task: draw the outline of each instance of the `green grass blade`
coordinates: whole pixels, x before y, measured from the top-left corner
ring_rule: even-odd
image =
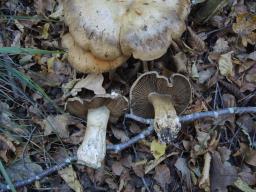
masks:
[[[57,50],[52,51],[46,50],[36,49],[32,48],[28,48],[12,47],[1,47],[0,50],[0,54],[28,54],[32,55],[39,54],[56,54],[65,53],[65,51]]]
[[[9,186],[11,191],[14,192],[16,192],[16,190],[12,182],[11,181],[11,180],[4,167],[1,160],[0,161],[0,170],[5,180]]]

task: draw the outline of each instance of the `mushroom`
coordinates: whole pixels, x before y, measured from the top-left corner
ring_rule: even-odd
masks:
[[[101,164],[105,157],[106,151],[106,130],[108,122],[111,115],[111,121],[116,121],[125,111],[128,107],[128,101],[125,97],[118,94],[107,94],[103,95],[97,95],[90,99],[82,99],[77,97],[69,98],[67,102],[65,107],[70,113],[80,117],[85,117],[87,114],[87,126],[84,138],[82,143],[79,147],[77,153],[77,157],[79,162],[93,168],[100,168]]]
[[[154,118],[154,128],[157,134],[160,141],[164,143],[169,143],[173,141],[177,136],[181,128],[177,115],[183,112],[186,108],[190,102],[192,94],[191,87],[188,79],[184,76],[180,74],[173,74],[170,79],[164,76],[160,76],[157,72],[151,71],[143,74],[134,82],[130,90],[130,105],[131,113],[138,116],[145,118]]]
[[[118,1],[110,0],[109,1],[103,0],[63,0],[64,10],[64,19],[69,28],[69,33],[63,36],[62,43],[63,47],[68,48],[68,60],[77,70],[88,73],[92,72],[97,73],[108,71],[117,67],[126,61],[132,54],[134,58],[144,60],[151,60],[159,58],[165,53],[173,40],[178,40],[185,30],[185,21],[190,9],[190,4],[189,0],[127,0]]]

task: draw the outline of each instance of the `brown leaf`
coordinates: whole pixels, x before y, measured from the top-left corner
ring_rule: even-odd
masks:
[[[175,164],[175,166],[181,173],[182,180],[184,180],[188,189],[190,190],[192,187],[191,178],[190,171],[187,165],[186,159],[182,158],[178,158]]]
[[[189,32],[189,37],[188,42],[191,47],[196,51],[199,52],[204,52],[206,49],[205,43],[193,30],[189,27],[187,28]]]
[[[72,90],[70,91],[72,96],[76,96],[82,89],[87,89],[93,91],[95,95],[100,94],[105,94],[106,92],[106,91],[102,86],[102,84],[104,80],[104,78],[102,74],[88,74],[85,79],[80,79],[74,86]]]
[[[219,66],[219,68],[221,75],[226,76],[233,76],[234,74],[233,68],[233,64],[232,61],[231,56],[233,52],[233,51],[226,53],[221,55],[218,62]]]
[[[240,146],[243,156],[244,154],[245,162],[248,164],[252,166],[256,167],[256,150],[252,149],[247,145],[243,143],[240,143]]]
[[[222,162],[221,157],[219,153],[215,151],[215,152],[212,153],[212,166],[210,172],[211,191],[227,191],[227,186],[229,186],[231,185],[236,181],[237,177],[237,172],[235,167],[233,166],[227,161]]]
[[[256,183],[256,174],[254,173],[250,170],[243,170],[243,171],[239,173],[239,176],[241,179],[242,180],[248,184],[249,185],[255,185]]]
[[[79,181],[77,177],[77,175],[75,171],[72,166],[73,165],[69,165],[69,166],[65,168],[58,171],[58,173],[62,178],[68,185],[68,186],[76,192],[82,192],[83,190],[82,186]]]
[[[12,181],[23,180],[33,176],[37,175],[43,171],[42,167],[39,165],[31,161],[32,160],[28,157],[24,157],[26,158],[16,161],[12,164],[6,168],[6,171],[9,176],[12,180]]]
[[[245,46],[247,46],[247,43],[255,44],[256,42],[256,37],[255,39],[256,33],[255,31],[256,27],[256,15],[248,13],[243,13],[238,15],[237,15],[236,19],[236,23],[234,23],[232,27],[235,33],[239,34],[239,35],[242,39],[242,44]]]
[[[216,42],[213,48],[214,52],[218,53],[222,54],[220,53],[224,53],[228,51],[229,51],[230,47],[229,49],[228,42],[223,38],[219,38]]]
[[[227,147],[223,146],[224,147],[218,147],[218,151],[221,157],[222,162],[228,161],[230,157],[231,153],[231,149],[230,151]]]
[[[117,161],[113,163],[112,166],[112,171],[115,175],[120,176],[122,173],[124,169],[124,167],[122,165],[120,161]]]
[[[8,152],[13,152],[13,154],[16,150],[16,149],[12,142],[10,141],[6,138],[4,136],[0,135],[0,157],[6,162],[8,162],[8,157],[7,157]]]
[[[169,168],[164,164],[160,165],[158,165],[155,170],[156,172],[155,176],[154,177],[155,180],[159,183],[163,190],[167,189],[166,188],[166,184],[170,184],[171,182],[171,177]]]
[[[71,118],[73,117],[67,114],[64,114],[60,115],[54,115],[56,116],[50,115],[45,119],[41,122],[40,123],[42,127],[44,130],[44,135],[49,135],[53,133],[59,134],[60,138],[68,138],[69,136],[69,132],[68,127],[69,125],[73,125],[78,122]]]
[[[114,128],[112,125],[111,129],[113,134],[117,139],[121,140],[121,142],[124,142],[129,140],[129,138],[126,134],[125,131],[121,130],[117,128]]]
[[[135,174],[139,177],[143,177],[144,175],[144,167],[142,163],[145,163],[143,162],[144,161],[140,162],[133,163],[132,168]]]
[[[38,0],[34,1],[34,6],[37,13],[38,14],[45,14],[46,11],[53,11],[53,9],[55,5],[55,1],[53,0]]]

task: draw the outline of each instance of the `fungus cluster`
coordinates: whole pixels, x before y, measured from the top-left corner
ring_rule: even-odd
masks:
[[[100,73],[112,70],[119,66],[132,56],[137,59],[146,61],[159,58],[166,52],[172,41],[178,40],[185,30],[185,20],[189,12],[190,5],[189,0],[80,0],[63,0],[65,22],[69,28],[69,32],[62,37],[62,43],[63,47],[68,49],[68,59],[70,63],[76,70],[86,73]],[[187,106],[191,98],[191,88],[189,82],[183,75],[175,74],[169,79],[159,75],[155,72],[149,72],[140,76],[133,84],[130,91],[130,102],[131,112],[136,115],[146,118],[154,118],[154,128],[161,142],[169,143],[175,139],[180,129],[180,124],[177,117]],[[69,98],[66,105],[66,109],[71,113],[81,117],[87,116],[87,127],[84,139],[77,152],[78,160],[82,163],[94,168],[99,168],[105,157],[106,151],[106,131],[109,118],[116,121],[128,108],[128,101],[125,97],[118,94],[107,94],[103,95],[97,95],[90,99],[82,98]]]
[[[142,60],[153,60],[162,56],[167,50],[173,40],[177,40],[185,30],[185,20],[189,12],[190,5],[189,0],[124,0],[120,1],[114,0],[63,0],[64,8],[64,14],[65,22],[69,28],[69,33],[63,36],[62,41],[62,46],[68,49],[68,59],[71,65],[79,71],[86,73],[99,73],[108,71],[117,67],[126,61],[130,56]]]

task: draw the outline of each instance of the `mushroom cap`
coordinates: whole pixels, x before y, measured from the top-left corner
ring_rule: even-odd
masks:
[[[90,70],[82,70],[86,68],[79,65],[87,65],[88,61],[90,66],[94,62],[102,61],[103,62],[108,61],[116,63],[111,67],[118,67],[121,63],[116,61],[123,61],[132,55],[137,59],[146,60],[151,60],[159,58],[166,52],[172,41],[178,39],[185,30],[185,25],[184,21],[189,12],[190,4],[189,0],[124,0],[120,1],[112,0],[64,0],[64,14],[65,22],[69,27],[69,31],[73,39],[76,49],[69,52],[70,63],[81,72],[90,72]],[[76,53],[79,46],[81,55],[83,52],[86,56],[84,58]],[[107,71],[107,66],[103,71]],[[66,47],[71,48],[67,44]],[[81,59],[74,59],[78,57]]]
[[[129,8],[129,11],[123,16],[123,20],[121,28],[120,41],[122,51],[124,55],[133,55],[133,57],[142,60],[153,60],[159,58],[165,54],[172,41],[172,40],[176,40],[181,37],[182,34],[185,30],[185,22],[184,24],[185,17],[189,12],[189,5],[190,5],[188,0],[169,0],[165,1],[161,0],[137,0],[132,3]]]
[[[96,57],[90,52],[84,50],[76,44],[72,36],[68,33],[62,37],[62,45],[63,47],[68,49],[68,60],[73,67],[77,70],[84,73],[100,73],[104,72],[109,71],[116,68],[126,61],[129,58],[126,56],[120,56],[113,60],[102,60]]]
[[[157,72],[151,71],[152,72],[147,72],[141,75],[133,84],[130,90],[130,105],[131,113],[141,117],[148,118],[154,118],[154,109],[148,98],[150,93],[154,93],[166,95],[170,95],[171,99],[176,110],[178,114],[182,113],[186,108],[190,102],[192,95],[192,91],[190,83],[188,79],[184,76],[180,74],[173,74],[170,79],[164,76],[160,76]]]
[[[69,98],[66,103],[65,108],[67,110],[72,114],[82,118],[86,117],[87,113],[89,109],[97,108],[102,106],[106,106],[110,111],[111,119],[112,121],[116,121],[128,108],[128,102],[127,98],[119,94],[105,94],[103,95],[97,95],[90,99],[85,99],[87,98],[82,99],[78,97]]]
[[[104,0],[64,0],[64,16],[65,22],[69,27],[69,31],[72,35],[76,43],[82,48],[87,51],[89,51],[100,59],[108,60],[112,60],[122,55],[120,48],[119,41],[119,36],[122,16],[126,10],[126,7],[129,1],[120,1],[112,0],[108,1]]]

